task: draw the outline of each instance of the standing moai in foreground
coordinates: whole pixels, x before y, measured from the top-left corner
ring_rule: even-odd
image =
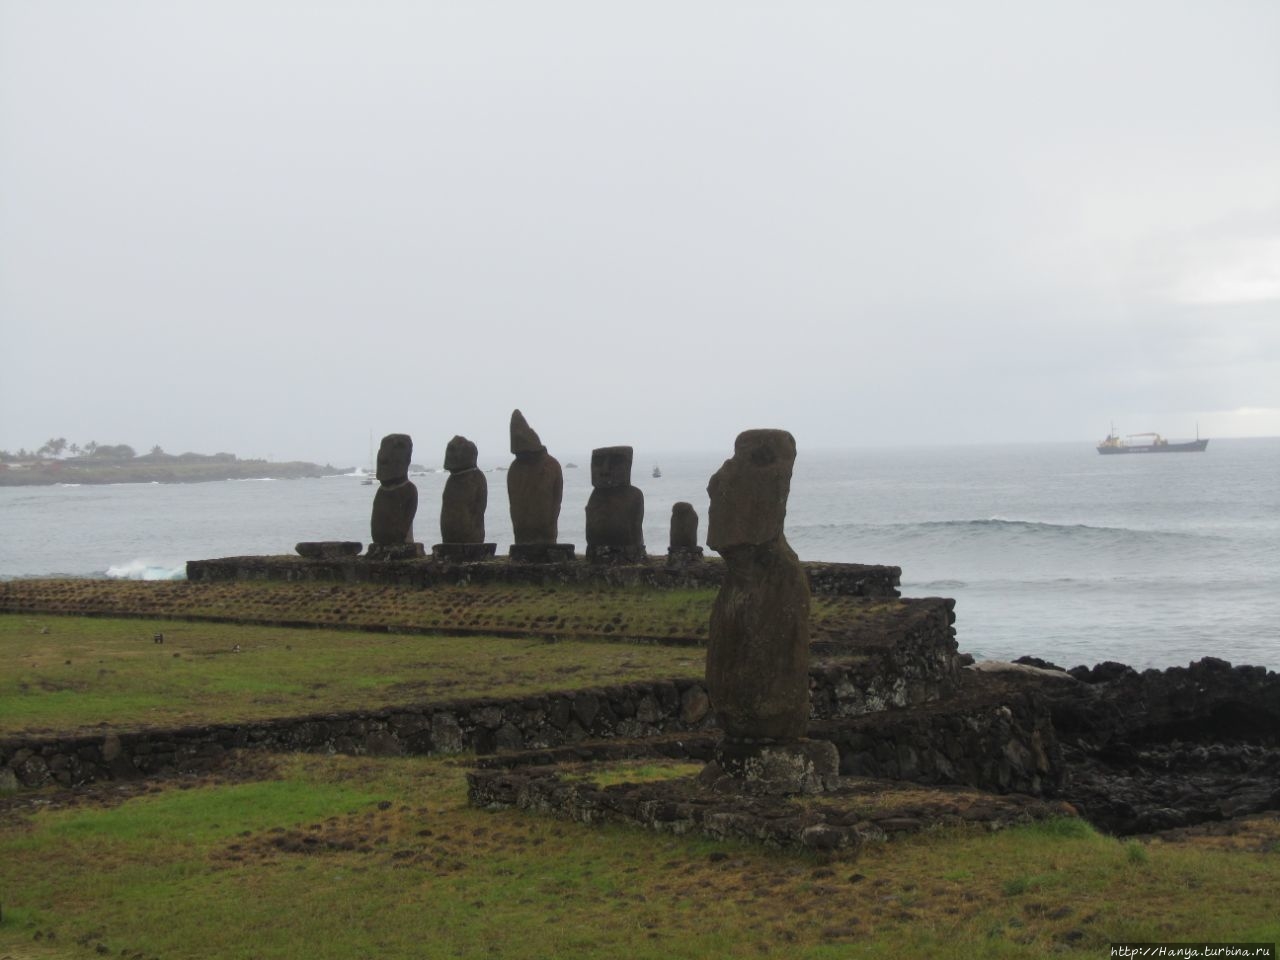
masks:
[[[485,533],[484,516],[487,505],[487,480],[477,465],[478,452],[476,444],[461,436],[454,436],[446,447],[444,469],[450,473],[442,494],[440,525],[442,543],[434,545],[432,549],[433,556],[439,559],[462,560],[479,560],[494,556],[497,544],[484,542]]]
[[[508,471],[507,485],[514,540],[510,552],[512,561],[549,562],[572,560],[574,552],[573,544],[557,544],[559,516],[563,492],[563,476],[560,464],[549,452],[517,408],[512,414],[510,425],[510,447],[515,458]]]
[[[691,503],[681,501],[673,504],[670,525],[670,535],[668,553],[668,565],[679,566],[689,562],[701,560],[704,551],[698,544],[698,533],[699,517]]]
[[[408,434],[389,434],[382,439],[376,460],[376,477],[380,485],[374,497],[371,520],[371,543],[366,554],[367,558],[388,560],[416,558],[424,555],[423,544],[414,542],[413,525],[418,499],[416,486],[407,478],[412,457],[412,440]]]
[[[587,552],[588,559],[600,563],[637,563],[646,559],[643,531],[644,499],[643,492],[630,484],[634,449],[628,445],[593,449],[591,465],[591,481],[594,488],[585,507]]]
[[[805,740],[809,710],[809,588],[804,570],[786,540],[783,528],[796,447],[792,434],[782,430],[748,430],[736,437],[734,454],[711,479],[707,544],[723,556],[727,572],[712,610],[707,655],[706,677],[710,699],[724,736],[702,778],[718,788],[776,794],[819,792],[838,775],[838,751],[830,742]]]

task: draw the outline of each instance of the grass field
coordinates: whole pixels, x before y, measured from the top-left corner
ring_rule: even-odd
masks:
[[[322,629],[293,629],[219,624],[0,614],[0,735],[79,732],[219,722],[233,722],[310,713],[606,685],[636,680],[701,675],[703,655],[697,648],[515,637],[393,635]],[[164,644],[152,642],[156,632],[163,632]]]
[[[215,775],[20,792],[0,799],[0,960],[248,958],[609,958],[833,958],[1104,957],[1112,941],[1275,941],[1280,938],[1280,815],[1272,814],[1170,839],[1116,841],[1068,818],[989,834],[974,828],[937,830],[831,857],[648,833],[638,828],[587,826],[512,811],[486,812],[466,806],[466,758],[386,758],[242,753]],[[234,720],[701,674],[703,655],[699,648],[496,636],[455,637],[22,614],[0,615],[0,735]],[[692,767],[648,760],[583,774],[604,783],[690,774]],[[602,608],[581,597],[580,616],[598,619]],[[248,607],[277,594],[248,590]]]
[[[935,833],[871,848],[858,859],[827,859],[610,827],[590,827],[511,812],[488,813],[466,807],[463,768],[457,761],[293,756],[247,781],[174,781],[121,802],[88,803],[0,819],[0,957],[315,958],[621,958],[747,957],[834,958],[1106,956],[1109,941],[1276,940],[1280,935],[1280,820],[1256,818],[1234,836],[1145,843],[1104,838],[1079,821],[1054,821],[993,834],[959,831]]]

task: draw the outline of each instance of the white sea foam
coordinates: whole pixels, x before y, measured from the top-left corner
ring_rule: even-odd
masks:
[[[185,565],[175,567],[147,559],[135,559],[126,563],[109,566],[105,574],[108,578],[146,581],[177,580],[185,579]]]

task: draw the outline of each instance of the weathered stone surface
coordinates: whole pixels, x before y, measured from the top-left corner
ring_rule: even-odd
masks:
[[[624,546],[598,545],[588,546],[586,555],[589,562],[598,565],[632,565],[644,562],[647,558],[645,545]]]
[[[420,559],[425,557],[425,549],[423,544],[419,542],[388,544],[370,544],[362,559],[376,561],[392,561]]]
[[[377,457],[376,477],[381,485],[375,495],[371,520],[371,539],[373,544],[384,546],[388,545],[413,543],[413,521],[416,514],[418,496],[416,486],[407,478],[412,455],[412,441],[408,434],[391,434],[383,437]]]
[[[575,544],[566,544],[534,542],[536,543],[512,544],[509,550],[509,560],[518,564],[564,564],[572,562],[575,558]]]
[[[721,743],[716,750],[715,760],[705,768],[698,779],[711,789],[765,796],[820,793],[835,786],[839,775],[840,757],[836,746],[829,741],[800,739],[774,744],[746,743],[730,740]]]
[[[387,570],[376,565],[311,561],[293,555],[240,557],[187,561],[187,582],[274,581],[340,582],[368,582],[420,587],[457,582],[461,576],[469,582],[502,583],[607,583],[614,586],[643,585],[661,589],[691,589],[720,586],[726,568],[717,556],[700,563],[674,564],[667,558],[651,557],[631,567],[603,567],[583,562],[549,572],[537,570],[533,565],[499,563],[476,569],[461,570],[453,565],[418,565],[412,569]],[[871,565],[801,561],[813,594],[870,598],[897,598],[901,568]],[[40,581],[11,581],[0,595],[0,611],[36,610],[43,589]],[[118,591],[127,581],[115,584]]]
[[[714,839],[743,841],[777,847],[823,851],[856,850],[865,843],[884,841],[889,834],[922,831],[936,826],[978,822],[993,828],[1074,814],[1068,805],[1019,795],[993,796],[965,789],[940,794],[897,782],[870,780],[843,780],[818,803],[767,795],[743,795],[743,791],[708,790],[691,779],[679,778],[646,783],[600,786],[593,782],[591,766],[575,766],[568,770],[544,765],[519,769],[480,769],[467,773],[469,804],[486,809],[518,808],[592,824],[625,823],[680,835],[697,832]],[[888,793],[896,797],[890,806],[869,814],[867,808],[880,806],[876,799]]]
[[[463,563],[476,562],[494,558],[496,554],[496,543],[444,543],[433,545],[432,550],[432,555],[436,560]]]
[[[453,473],[477,468],[478,456],[478,449],[475,443],[460,435],[455,435],[447,444],[443,466],[446,471]]]
[[[726,576],[712,610],[706,672],[709,694],[720,724],[729,738],[744,740],[795,740],[804,736],[808,720],[809,591],[804,571],[782,532],[795,449],[793,436],[782,430],[751,430],[738,435],[734,454],[711,479],[708,490],[711,499],[708,545],[725,556]]]
[[[316,542],[300,542],[296,544],[295,549],[300,556],[310,559],[340,559],[353,557],[359,554],[363,548],[363,543],[356,541],[320,541]]]
[[[691,503],[681,501],[673,504],[670,525],[670,537],[669,544],[671,548],[698,549],[698,535],[699,517]]]
[[[440,521],[441,539],[444,544],[462,544],[483,543],[485,535],[484,515],[487,505],[487,481],[483,472],[476,467],[477,449],[475,444],[461,436],[454,436],[447,446],[444,465],[450,474],[443,491]]]
[[[551,456],[518,409],[513,412],[510,426],[511,452],[516,456],[506,476],[515,544],[555,543],[558,536],[558,522],[563,492],[563,475],[559,462]]]
[[[592,454],[592,477],[593,491],[586,506],[587,558],[613,562],[628,562],[644,556],[643,520],[644,514],[644,494],[630,483],[633,451],[629,446],[596,448]],[[627,548],[623,552],[600,548]]]
[[[521,453],[536,453],[546,449],[542,443],[539,436],[528,423],[519,409],[515,409],[512,414],[510,422],[510,449],[512,454],[517,455]]]

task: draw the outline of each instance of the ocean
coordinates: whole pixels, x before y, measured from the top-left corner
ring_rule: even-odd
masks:
[[[903,595],[954,597],[960,648],[984,660],[1034,655],[1067,666],[1117,659],[1141,668],[1181,665],[1205,655],[1280,669],[1280,439],[1212,440],[1206,453],[1101,457],[1087,444],[1042,444],[799,452],[787,519],[787,537],[802,559],[900,565]],[[155,579],[181,577],[186,559],[291,552],[297,540],[366,540],[373,487],[347,476],[309,480],[0,488],[0,579],[53,575]],[[649,455],[640,450],[632,480],[646,495],[646,540],[651,553],[665,553],[671,504],[682,499],[694,503],[705,535],[708,479],[731,449],[700,455]],[[589,454],[556,454],[583,466],[566,470],[560,540],[584,546],[584,507],[590,491]],[[438,540],[438,508],[445,473],[414,477],[420,493],[416,537],[429,546]],[[493,469],[489,476],[488,536],[503,554],[511,540],[503,471]]]

